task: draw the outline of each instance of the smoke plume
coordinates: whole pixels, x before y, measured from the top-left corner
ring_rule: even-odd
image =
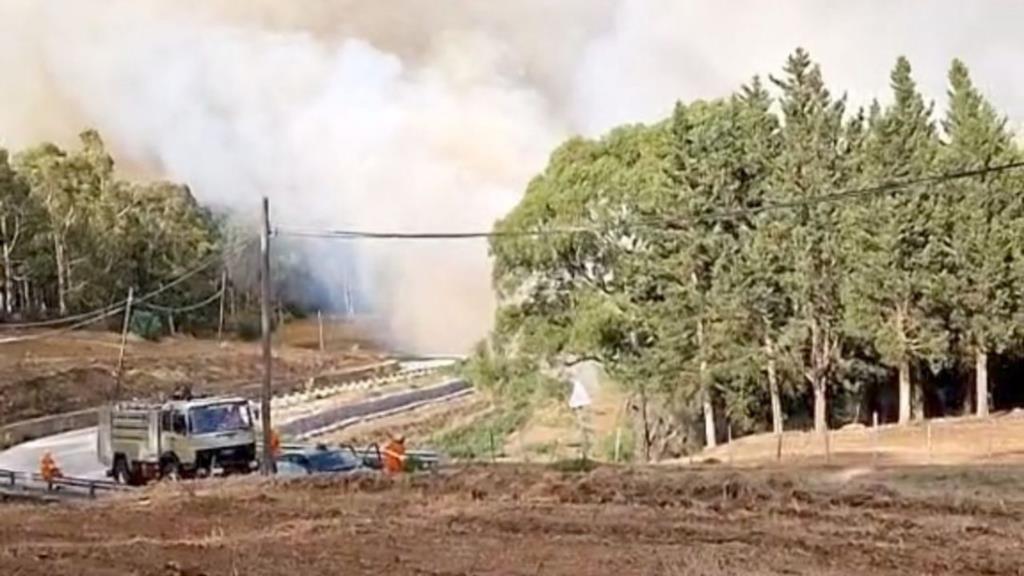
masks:
[[[649,0],[521,0],[516,2],[377,0],[0,0],[0,144],[18,148],[46,138],[67,143],[83,126],[98,128],[126,171],[186,181],[202,201],[243,211],[255,210],[262,195],[271,197],[274,223],[280,227],[423,231],[484,230],[515,205],[530,176],[542,168],[552,148],[569,133],[597,134],[617,123],[651,120],[666,112],[675,100],[723,96],[754,74],[773,73],[797,44],[805,46],[823,65],[827,79],[859,104],[887,94],[888,70],[899,53],[909,56],[923,89],[941,102],[949,59],[965,58],[981,86],[1014,118],[1020,118],[1022,80],[1009,72],[1024,44],[1016,31],[1024,6],[953,2],[871,1],[838,5],[805,0],[780,3]],[[489,328],[493,305],[485,243],[362,243],[344,250],[309,240],[324,283],[336,282],[340,270],[357,269],[361,290],[385,319],[387,334],[396,346],[416,351],[464,351]]]

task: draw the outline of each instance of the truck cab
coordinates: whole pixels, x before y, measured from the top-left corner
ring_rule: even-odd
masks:
[[[207,476],[216,473],[247,473],[256,467],[255,431],[252,411],[248,400],[232,397],[211,397],[194,399],[174,400],[161,404],[121,403],[100,409],[97,449],[100,460],[109,467],[108,474],[127,484],[142,484],[154,478]]]

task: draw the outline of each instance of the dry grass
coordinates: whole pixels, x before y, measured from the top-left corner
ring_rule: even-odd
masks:
[[[827,440],[821,434],[797,431],[784,433],[781,438],[781,462],[787,464],[820,463],[829,458],[836,463],[907,465],[944,464],[1024,463],[1024,414],[1012,412],[981,419],[973,417],[937,419],[905,426],[887,425],[876,428],[856,427],[830,431]],[[701,458],[739,465],[762,464],[777,461],[780,438],[772,434],[762,434],[742,438],[702,453]]]
[[[664,468],[605,468],[586,474],[566,474],[539,467],[488,466],[449,470],[439,475],[398,478],[350,477],[274,482],[247,479],[160,487],[113,501],[70,507],[7,506],[0,528],[0,562],[8,573],[23,575],[187,574],[308,575],[337,574],[567,574],[583,576],[602,574],[1015,574],[1024,563],[1024,487],[1011,479],[1021,474],[1021,468],[963,469],[956,468],[868,471],[852,475],[838,469],[805,468],[798,472]]]

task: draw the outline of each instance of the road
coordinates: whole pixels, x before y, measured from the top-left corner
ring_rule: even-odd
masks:
[[[82,478],[101,479],[105,477],[103,465],[96,458],[96,428],[92,427],[43,438],[21,444],[0,453],[0,469],[30,472],[37,472],[43,455],[46,451],[50,451],[65,475]]]
[[[101,479],[105,478],[105,468],[96,457],[96,428],[92,427],[43,438],[21,444],[0,453],[0,469],[28,472],[37,472],[43,455],[49,451],[65,475],[78,478]],[[299,419],[293,422],[280,424],[286,434],[300,434],[326,427],[333,423],[393,410],[409,405],[431,400],[438,400],[469,389],[469,385],[461,380],[452,380],[430,388],[402,392],[382,397],[357,402]]]

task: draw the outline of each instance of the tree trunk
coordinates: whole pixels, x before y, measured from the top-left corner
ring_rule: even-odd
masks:
[[[27,313],[31,313],[34,308],[32,298],[30,281],[28,280],[27,275],[22,280],[23,285],[22,292],[22,298],[21,307],[23,312]]]
[[[829,344],[817,321],[811,321],[811,367],[809,378],[814,396],[814,428],[817,433],[823,433],[827,431],[827,401],[826,394],[827,390],[826,373],[828,348]]]
[[[914,385],[912,379],[912,395],[911,406],[912,418],[916,421],[922,421],[926,415],[926,410],[924,392],[923,382],[918,382],[916,386]]]
[[[14,294],[13,267],[11,260],[11,256],[9,244],[5,242],[2,250],[4,273],[4,310],[9,315],[13,313],[14,309]]]
[[[970,416],[973,412],[973,404],[974,388],[968,384],[964,386],[964,391],[960,415],[963,416]]]
[[[648,401],[645,386],[641,384],[640,389],[640,403],[639,410],[641,418],[641,423],[642,427],[640,437],[642,440],[642,446],[644,454],[644,462],[651,462],[651,430],[648,411]]]
[[[909,361],[905,358],[900,361],[898,366],[899,378],[899,425],[905,425],[909,424],[911,417],[911,405],[912,389],[910,365]]]
[[[908,307],[905,302],[899,305],[896,310],[896,326],[901,347],[900,353],[901,357],[898,363],[898,398],[899,406],[898,423],[903,426],[910,423],[912,408],[912,387],[909,354],[905,326],[906,311]]]
[[[815,431],[819,433],[827,432],[828,427],[827,422],[827,396],[826,398],[827,391],[824,380],[820,378],[813,384],[814,398],[814,421]]]
[[[698,353],[700,357],[699,372],[700,391],[704,416],[705,432],[705,443],[707,448],[714,448],[717,444],[715,414],[709,385],[707,376],[708,368],[705,351],[705,343],[704,324],[703,320],[698,320],[697,327]]]
[[[776,435],[783,433],[783,418],[775,354],[774,343],[770,336],[766,336],[765,341],[765,346],[767,358],[767,374],[769,385],[773,431]]]
[[[14,291],[12,274],[13,272],[11,260],[11,243],[8,234],[7,218],[0,218],[0,233],[3,243],[2,249],[4,282],[3,308],[8,316],[13,312]]]
[[[59,235],[54,232],[53,236],[58,287],[58,307],[59,313],[62,317],[67,314],[66,292],[67,288],[66,281],[66,272],[64,247]]]
[[[976,397],[976,415],[982,417],[988,416],[989,412],[988,397],[988,368],[987,364],[988,358],[987,352],[983,347],[979,346],[975,352],[976,374],[975,399]]]

